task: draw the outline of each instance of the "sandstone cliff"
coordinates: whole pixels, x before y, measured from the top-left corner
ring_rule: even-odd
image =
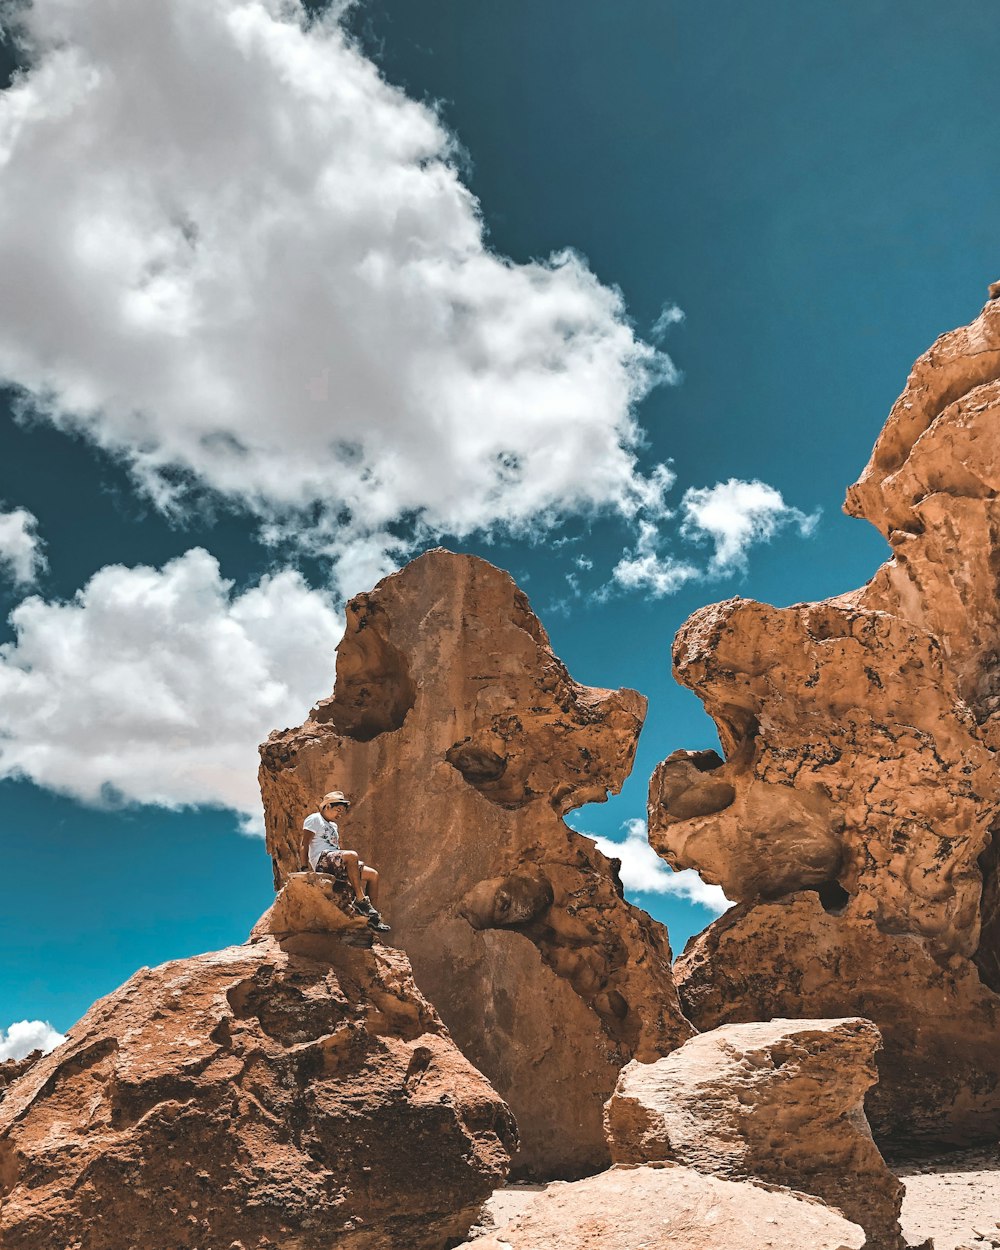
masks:
[[[321,906],[304,903],[299,888],[299,910],[311,914],[311,929],[279,939],[270,933],[268,917],[251,943],[141,971],[91,1009],[54,1053],[39,1060],[11,1086],[0,1107],[0,1242],[5,1250],[140,1250],[244,1246],[266,1250],[434,1250],[466,1234],[483,1200],[503,1179],[517,1139],[508,1108],[458,1051],[435,1013],[414,987],[406,957],[394,950],[356,948],[325,928]]]
[[[861,478],[848,494],[848,510],[881,528],[894,554],[864,589],[823,602],[778,609],[739,598],[701,610],[679,632],[674,649],[675,672],[701,699],[717,724],[724,754],[676,752],[657,769],[650,787],[650,841],[676,867],[695,867],[740,904],[694,941],[677,965],[682,1001],[698,1028],[779,1016],[863,1015],[876,1021],[885,1039],[878,1084],[867,1102],[876,1138],[894,1150],[988,1139],[1000,1130],[1000,894],[992,836],[1000,816],[1000,593],[1000,305],[991,302],[973,325],[944,336],[916,365]]]
[[[608,1164],[601,1109],[629,1059],[655,1060],[692,1034],[678,1007],[666,930],[626,903],[610,861],[563,822],[567,811],[619,789],[631,763],[646,704],[636,692],[596,690],[577,684],[552,652],[544,630],[510,577],[482,560],[441,551],[428,552],[348,605],[346,634],[338,649],[336,689],[299,729],[273,734],[262,748],[261,786],[277,886],[298,866],[298,830],[322,793],[336,786],[356,800],[342,839],[382,872],[386,914],[423,990],[435,1004],[464,1053],[511,1103],[521,1134],[520,1172],[553,1176],[578,1176]]]

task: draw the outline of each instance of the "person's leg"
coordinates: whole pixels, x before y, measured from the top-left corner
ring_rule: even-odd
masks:
[[[376,870],[366,865],[362,870],[362,878],[366,892],[373,906],[377,908],[378,904],[379,875]]]
[[[349,882],[354,890],[357,899],[363,900],[365,896],[361,877],[360,862],[357,853],[352,851],[341,851],[341,855],[347,874]]]

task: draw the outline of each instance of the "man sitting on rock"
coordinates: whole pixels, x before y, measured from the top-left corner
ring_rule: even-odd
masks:
[[[326,874],[339,880],[349,882],[355,893],[352,906],[355,912],[366,917],[371,928],[382,932],[389,931],[389,926],[383,922],[377,908],[379,874],[375,869],[364,864],[356,852],[341,848],[338,820],[342,821],[350,809],[350,802],[342,792],[334,791],[324,795],[320,802],[319,811],[311,814],[304,820],[300,848],[300,858],[303,869]]]

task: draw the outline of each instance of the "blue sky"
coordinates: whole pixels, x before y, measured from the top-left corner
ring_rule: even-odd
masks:
[[[839,509],[913,360],[940,333],[975,316],[1000,268],[995,229],[998,27],[986,0],[942,8],[926,1],[674,5],[657,2],[473,5],[435,0],[359,4],[343,19],[358,42],[354,60],[309,59],[310,42],[285,46],[276,23],[241,27],[245,60],[227,59],[233,26],[194,33],[192,0],[173,0],[174,27],[147,31],[100,0],[37,0],[25,64],[35,95],[3,93],[15,156],[0,151],[0,369],[0,512],[36,525],[0,524],[6,650],[0,659],[0,942],[5,953],[0,1024],[39,1018],[61,1030],[139,966],[241,940],[270,898],[270,864],[251,826],[257,731],[296,722],[329,685],[341,594],[367,587],[385,562],[439,541],[492,558],[519,578],[574,676],[593,685],[634,685],[651,699],[635,769],[621,797],[575,815],[575,826],[612,839],[643,814],[650,770],[675,748],[714,745],[714,728],[669,674],[672,634],[695,607],[737,593],[781,604],[843,592],[867,580],[886,550],[880,536]],[[733,480],[771,488],[727,559],[704,495]],[[443,278],[422,309],[457,317],[438,339],[408,309],[413,273],[407,229]],[[712,916],[675,893],[631,893],[669,926],[675,949]],[[648,348],[664,307],[682,309],[660,341],[678,375],[628,402],[641,369],[670,373]],[[510,427],[509,478],[466,478],[495,426]],[[367,229],[379,264],[355,290],[346,279],[354,237]],[[614,571],[645,556],[679,585],[672,593]],[[445,128],[455,136],[452,181],[428,182]],[[357,89],[353,108],[323,85],[340,68]],[[479,201],[487,247],[478,242],[464,184]],[[629,458],[620,452],[631,420],[645,432]],[[712,496],[731,525],[739,510],[732,494]],[[50,40],[59,32],[78,58],[56,59]],[[569,247],[582,258],[550,269],[545,259]],[[29,568],[34,531],[45,567]],[[125,292],[133,259],[145,276]],[[102,68],[100,91],[79,70]],[[216,115],[227,144],[212,147]]]

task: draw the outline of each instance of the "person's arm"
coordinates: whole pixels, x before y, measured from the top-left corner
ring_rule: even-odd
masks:
[[[301,832],[299,852],[299,864],[300,870],[305,871],[311,870],[311,865],[308,856],[309,848],[314,832],[305,826]]]

